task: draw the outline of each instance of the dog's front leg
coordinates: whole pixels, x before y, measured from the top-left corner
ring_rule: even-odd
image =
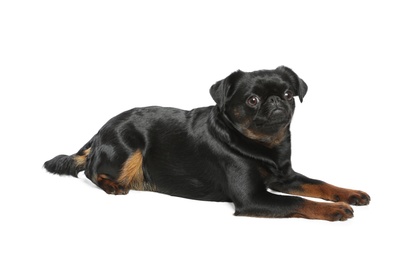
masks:
[[[259,174],[252,174],[248,172],[239,172],[238,174],[229,174],[229,194],[235,206],[235,215],[242,216],[281,218],[296,217],[311,219],[316,219],[332,221],[346,220],[353,217],[353,210],[347,203],[341,202],[332,203],[311,201],[300,197],[291,196],[277,195],[268,192],[264,183]]]
[[[370,201],[370,196],[363,191],[343,188],[332,185],[319,180],[315,180],[294,172],[291,176],[282,180],[276,181],[269,184],[269,188],[273,190],[285,193],[310,197],[320,198],[326,200],[337,202],[345,202],[349,204],[356,205],[368,205]]]
[[[330,203],[326,202],[317,202],[293,196],[284,196],[272,194],[266,191],[261,193],[253,194],[251,198],[246,199],[242,202],[235,201],[235,215],[238,216],[263,217],[278,218],[287,218],[294,217],[298,218],[315,219],[331,221],[343,221],[353,217],[353,209],[347,204],[343,202]]]
[[[345,202],[349,204],[356,205],[368,205],[370,202],[370,196],[366,193],[362,191],[358,190],[348,189],[338,187],[327,183],[322,181],[311,179],[307,177],[300,174],[295,174],[297,175],[285,180],[272,183],[269,186],[270,189],[290,194],[305,196],[309,197],[320,198],[326,200],[338,202],[339,201]]]
[[[370,196],[363,191],[343,188],[332,185],[319,180],[312,179],[298,173],[293,170],[291,162],[291,150],[290,137],[277,149],[278,155],[276,160],[279,170],[273,174],[268,183],[268,188],[277,191],[290,194],[319,198],[326,200],[337,202],[345,202],[354,205],[367,205],[370,201]]]

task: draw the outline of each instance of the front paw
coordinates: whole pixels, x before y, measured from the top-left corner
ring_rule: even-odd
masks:
[[[351,206],[344,202],[327,203],[323,202],[317,202],[305,200],[303,206],[299,208],[297,213],[293,214],[292,217],[300,217],[310,219],[317,219],[331,221],[344,221],[353,217],[353,210]]]
[[[332,203],[331,207],[329,207],[328,213],[326,216],[326,220],[333,221],[344,221],[348,219],[353,217],[353,209],[348,204],[341,202],[335,202],[337,203]]]
[[[352,205],[358,205],[356,206],[363,205],[368,205],[371,199],[369,195],[366,193],[358,190],[354,190],[341,188],[335,187],[332,192],[332,196],[329,196],[329,200],[336,202],[345,202]]]
[[[367,205],[369,204],[371,199],[369,195],[366,193],[362,191],[356,190],[352,190],[347,199],[347,202],[352,205]]]

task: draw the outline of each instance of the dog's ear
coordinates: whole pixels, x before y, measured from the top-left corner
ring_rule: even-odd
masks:
[[[296,73],[294,72],[289,68],[284,66],[280,66],[275,70],[281,72],[292,85],[294,88],[294,92],[295,96],[299,96],[300,102],[302,102],[305,95],[306,95],[308,88],[306,84],[302,79],[298,77]]]
[[[238,78],[242,77],[240,76],[245,72],[243,72],[239,70],[234,72],[224,79],[217,82],[213,85],[212,85],[210,89],[210,93],[213,99],[216,103],[219,108],[223,111],[226,101],[229,96],[230,92],[231,93],[230,89],[234,86]]]

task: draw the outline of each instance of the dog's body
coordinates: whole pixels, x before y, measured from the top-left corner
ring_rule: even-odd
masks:
[[[371,198],[364,192],[336,187],[318,180],[310,179],[294,171],[291,165],[290,123],[295,107],[293,96],[299,96],[301,102],[306,93],[307,86],[293,71],[285,67],[280,67],[275,70],[266,70],[247,73],[237,71],[212,86],[210,92],[217,105],[188,111],[171,108],[154,107],[136,108],[125,112],[111,119],[101,129],[78,153],[70,156],[60,155],[45,163],[45,167],[48,171],[59,174],[77,176],[78,172],[85,170],[85,176],[109,194],[126,194],[130,189],[155,191],[167,194],[194,199],[216,201],[229,201],[234,203],[236,215],[268,217],[299,217],[329,220],[345,220],[353,216],[353,210],[348,204],[367,205]],[[268,188],[285,193],[316,197],[337,202],[333,203],[315,202],[298,197],[277,195],[267,192]]]

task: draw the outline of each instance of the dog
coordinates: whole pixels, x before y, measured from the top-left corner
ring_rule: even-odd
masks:
[[[284,218],[292,217],[333,221],[343,221],[353,217],[353,208],[349,205],[368,205],[371,197],[366,193],[358,190],[341,188],[318,180],[309,178],[293,170],[291,162],[291,143],[290,126],[295,108],[295,95],[302,102],[308,89],[306,84],[292,69],[280,65],[277,69],[246,72],[238,70],[211,86],[210,93],[217,105],[198,108],[188,111],[172,108],[154,107],[135,108],[120,114],[111,119],[74,155],[59,155],[44,163],[44,168],[53,174],[77,176],[79,172],[85,171],[85,176],[108,194],[127,194],[129,190],[152,191],[196,200],[230,202],[234,203],[236,216]],[[320,202],[303,198],[303,196],[318,198],[332,202]],[[268,191],[271,190],[298,196],[277,195]]]

